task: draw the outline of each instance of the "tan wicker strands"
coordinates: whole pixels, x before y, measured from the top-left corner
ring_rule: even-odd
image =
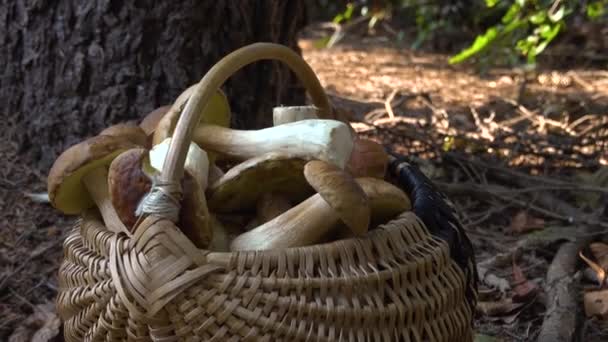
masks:
[[[437,208],[423,202],[425,211],[407,212],[390,222],[368,232],[364,237],[311,246],[267,251],[220,253],[199,249],[168,219],[156,208],[174,205],[170,209],[180,210],[179,203],[185,158],[199,114],[214,93],[229,76],[245,65],[263,59],[278,59],[291,67],[306,87],[321,118],[332,118],[333,112],[327,97],[312,69],[292,50],[270,43],[257,43],[239,49],[220,60],[201,80],[180,115],[162,171],[144,202],[151,210],[142,210],[142,220],[131,235],[111,232],[103,223],[96,208],[85,213],[64,243],[65,258],[59,272],[60,286],[57,301],[59,313],[65,324],[64,333],[67,341],[407,341],[472,341],[472,308],[475,295],[472,259],[466,252],[451,257],[447,241],[432,236],[419,218]],[[458,251],[458,240],[452,238],[452,252]],[[459,266],[454,260],[465,263],[465,267]]]
[[[197,249],[171,222],[150,216],[140,225],[132,238],[108,232],[95,212],[89,212],[76,226],[65,242],[65,258],[60,270],[59,312],[65,323],[65,336],[67,341],[312,341],[472,341],[471,312],[464,295],[465,282],[463,273],[450,258],[447,243],[431,236],[412,212],[405,213],[393,221],[370,232],[365,238],[344,240],[321,245],[264,252],[212,253]]]

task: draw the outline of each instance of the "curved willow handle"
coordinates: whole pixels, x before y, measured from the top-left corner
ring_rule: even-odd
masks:
[[[174,183],[179,182],[183,175],[186,155],[194,129],[198,123],[198,114],[207,104],[214,92],[234,73],[246,65],[259,60],[272,59],[281,61],[289,66],[306,88],[315,106],[320,108],[320,118],[329,118],[331,114],[331,108],[327,96],[314,72],[306,62],[297,54],[286,46],[272,43],[254,43],[234,51],[223,58],[211,68],[196,86],[193,94],[189,99],[177,123],[163,167],[160,177],[160,181],[166,183]]]

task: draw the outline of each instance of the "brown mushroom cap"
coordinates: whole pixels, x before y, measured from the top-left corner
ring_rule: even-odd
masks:
[[[101,137],[102,135],[109,136],[122,137],[128,140],[137,145],[142,146],[147,146],[147,137],[144,131],[138,125],[124,123],[120,123],[109,127],[103,130],[99,134]]]
[[[77,214],[93,206],[94,203],[81,179],[89,172],[99,167],[107,167],[118,154],[128,149],[138,147],[132,142],[120,137],[105,135],[100,135],[86,140],[65,150],[56,160],[49,172],[47,183],[47,187],[51,204],[57,209],[66,214]]]
[[[166,105],[155,109],[146,115],[139,125],[143,130],[147,136],[151,136],[155,131],[158,124],[161,120],[164,115],[168,112],[171,107],[170,105]]]
[[[152,181],[150,174],[145,172],[145,159],[147,159],[148,151],[142,148],[135,148],[123,152],[114,159],[110,165],[108,176],[108,183],[110,199],[119,217],[128,229],[131,231],[137,220],[136,210],[143,197],[150,191]]]
[[[353,150],[346,168],[354,177],[369,177],[384,178],[384,177],[388,163],[388,155],[382,145],[371,140],[365,139],[356,139],[354,142]]]
[[[186,170],[186,175],[182,181],[183,195],[179,217],[179,226],[183,233],[199,248],[208,248],[213,238],[213,228],[210,224],[211,217],[207,207],[206,199],[202,188],[197,180],[190,174]]]
[[[368,198],[370,206],[372,219],[375,221],[385,221],[391,219],[400,214],[411,209],[411,202],[409,197],[399,188],[381,179],[370,177],[364,177],[355,179],[366,194]]]
[[[336,212],[343,222],[357,235],[364,234],[368,229],[370,221],[370,208],[368,199],[365,193],[351,175],[332,164],[322,161],[314,160],[307,163],[304,169],[304,174],[308,182]]]
[[[148,158],[148,149],[135,148],[123,152],[111,163],[108,177],[109,191],[112,203],[116,210],[121,221],[132,231],[137,220],[136,211],[143,198],[150,190],[153,176],[156,172],[152,167]],[[210,219],[205,200],[203,190],[189,170],[185,171],[181,184],[184,190],[177,227],[199,248],[207,248],[213,235],[209,226]]]
[[[306,181],[302,171],[307,161],[294,157],[290,154],[278,152],[271,152],[260,156],[249,159],[235,166],[228,171],[208,189],[209,207],[218,212],[228,212],[254,208],[258,200],[263,194],[273,191],[282,193],[295,201],[302,200],[312,193],[312,190]]]

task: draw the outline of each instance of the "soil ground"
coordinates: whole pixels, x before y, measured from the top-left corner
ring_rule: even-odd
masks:
[[[606,120],[608,112],[608,71],[595,69],[545,70],[531,75],[518,70],[494,69],[482,76],[469,67],[447,65],[447,55],[411,51],[397,47],[384,37],[358,38],[345,40],[331,49],[315,49],[309,40],[302,40],[303,54],[318,75],[340,113],[347,116],[361,135],[382,142],[397,151],[417,158],[423,169],[456,204],[466,229],[475,246],[478,264],[486,265],[493,281],[486,277],[480,288],[482,303],[494,303],[494,308],[479,308],[476,330],[482,335],[499,337],[505,341],[534,341],[538,335],[549,300],[543,290],[548,269],[561,242],[580,238],[576,230],[585,225],[585,231],[598,239],[597,221],[606,222],[605,195],[591,197],[586,193],[572,193],[567,184],[580,184],[585,177],[608,164],[606,153]],[[44,320],[32,318],[41,306],[53,302],[57,289],[57,273],[62,254],[62,242],[73,222],[72,218],[61,216],[47,204],[36,203],[28,194],[46,191],[46,175],[31,168],[22,160],[11,138],[15,125],[10,120],[0,122],[5,142],[0,148],[4,166],[0,174],[0,341],[17,332],[26,335],[38,329]],[[598,341],[608,337],[607,328],[600,321],[586,318],[581,311],[583,289],[579,289],[577,301],[583,328],[579,333],[583,341]],[[528,299],[512,302],[519,293],[513,280],[514,266],[523,273],[526,284],[536,289]],[[506,170],[562,181],[559,186],[538,188],[544,181],[534,184],[517,181],[526,178],[509,176]],[[558,206],[565,202],[584,217],[579,225],[571,224]],[[491,258],[499,254],[507,255],[507,262],[497,263]],[[550,195],[548,200],[538,199],[541,192]],[[551,232],[550,237],[538,237],[539,232]],[[508,306],[503,299],[512,300]]]

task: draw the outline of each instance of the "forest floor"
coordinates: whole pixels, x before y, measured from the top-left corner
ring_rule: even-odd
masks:
[[[317,73],[337,109],[348,117],[361,135],[384,143],[396,151],[416,158],[423,171],[455,202],[464,226],[476,249],[476,256],[482,280],[476,326],[480,341],[534,341],[540,333],[545,314],[555,306],[555,285],[547,282],[548,271],[557,255],[576,270],[565,276],[576,285],[572,293],[579,330],[575,332],[584,341],[598,341],[608,339],[608,325],[599,319],[586,317],[583,308],[584,294],[597,287],[597,276],[584,267],[578,255],[564,252],[564,246],[585,247],[592,241],[602,241],[608,231],[608,172],[608,71],[595,69],[543,70],[533,74],[511,69],[493,69],[482,76],[467,66],[449,66],[445,55],[398,49],[383,37],[347,40],[329,49],[315,49],[309,40],[302,40],[303,55]],[[46,191],[46,176],[29,167],[20,157],[13,138],[15,122],[3,121],[0,128],[5,134],[5,143],[0,148],[0,155],[4,161],[0,176],[0,340],[25,341],[36,331],[57,332],[58,320],[52,305],[58,288],[57,273],[62,256],[62,243],[73,221],[56,213],[49,205],[37,202],[30,194]]]

